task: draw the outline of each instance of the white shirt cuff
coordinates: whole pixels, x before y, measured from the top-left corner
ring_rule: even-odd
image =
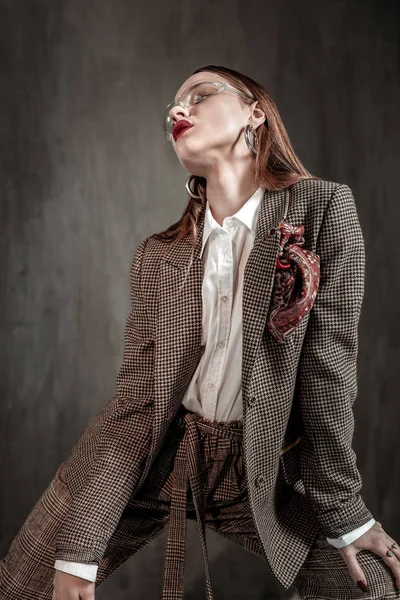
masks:
[[[85,564],[83,563],[66,561],[62,560],[55,560],[54,568],[61,571],[83,578],[88,580],[92,582],[96,581],[98,565]]]
[[[341,548],[346,546],[352,543],[362,535],[368,531],[374,524],[377,521],[373,518],[361,526],[349,532],[338,538],[331,538],[327,537],[326,540],[332,545],[337,548]]]

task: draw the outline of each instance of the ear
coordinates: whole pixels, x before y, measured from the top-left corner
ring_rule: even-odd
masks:
[[[255,128],[256,128],[263,123],[266,119],[266,115],[264,111],[262,109],[257,100],[250,105],[250,110],[252,118],[252,122],[254,123]]]

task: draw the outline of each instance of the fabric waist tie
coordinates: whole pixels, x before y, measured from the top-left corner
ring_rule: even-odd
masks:
[[[176,452],[174,463],[174,479],[171,497],[169,529],[166,551],[165,562],[163,594],[163,600],[183,600],[187,519],[187,492],[189,483],[192,491],[193,503],[195,508],[204,560],[206,584],[206,594],[207,600],[213,600],[208,558],[205,535],[205,505],[204,482],[201,477],[203,466],[201,447],[200,431],[207,431],[215,434],[218,430],[225,437],[242,441],[242,431],[234,428],[229,428],[229,422],[219,429],[219,423],[214,423],[203,418],[198,414],[187,411],[181,407],[182,416],[178,417],[181,421],[185,428],[183,438]]]

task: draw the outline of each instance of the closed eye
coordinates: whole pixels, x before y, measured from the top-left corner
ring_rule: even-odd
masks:
[[[210,95],[196,95],[194,98],[194,102],[195,104],[200,102],[208,97],[210,97],[211,93]]]

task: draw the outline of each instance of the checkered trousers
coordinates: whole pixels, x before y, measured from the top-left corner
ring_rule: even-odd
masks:
[[[205,526],[241,545],[249,551],[266,558],[253,521],[248,498],[243,456],[243,434],[241,422],[213,423],[194,413],[190,412],[182,405],[168,431],[161,449],[143,486],[131,497],[111,538],[99,566],[96,582],[97,587],[132,555],[150,542],[169,525],[162,600],[179,600],[183,599],[185,546],[187,518],[197,519],[205,564],[207,599],[213,599],[205,536]],[[70,495],[58,472],[50,485],[39,500],[11,545],[9,552],[0,563],[0,600],[51,600],[54,576],[55,540],[66,515],[70,501]],[[143,446],[143,457],[147,450]]]
[[[346,564],[338,550],[326,541],[325,536],[321,533],[316,539],[307,557],[293,583],[301,599],[308,600],[351,600],[361,598],[365,600],[379,600],[400,599],[400,592],[396,586],[395,579],[390,568],[380,556],[369,550],[362,550],[357,554],[357,558],[366,576],[369,592],[365,592],[360,589],[351,577]]]
[[[96,587],[106,580],[120,565],[155,538],[168,526],[168,532],[162,600],[179,600],[183,599],[186,526],[186,518],[197,519],[204,558],[207,599],[213,598],[205,535],[205,526],[239,544],[265,561],[265,566],[272,572],[255,526],[250,507],[243,455],[243,431],[241,422],[214,423],[188,411],[182,405],[168,431],[161,449],[143,485],[137,493],[132,495],[108,544],[98,570]],[[0,563],[0,600],[51,600],[53,591],[55,541],[70,502],[70,495],[59,474],[59,469],[48,488],[39,500],[13,542],[7,555]],[[321,531],[293,583],[302,600],[399,599],[400,595],[389,567],[375,554],[367,550],[360,552],[358,556],[371,589],[371,593],[362,592],[351,578],[346,565],[336,548],[329,545]]]

